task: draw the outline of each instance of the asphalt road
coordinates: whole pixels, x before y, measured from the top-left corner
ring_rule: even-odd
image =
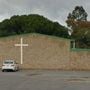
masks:
[[[45,71],[37,70],[39,71],[35,70],[31,71],[32,70],[25,70],[27,71],[23,70],[25,71],[13,72],[1,72],[0,70],[0,90],[90,90],[90,72],[88,71],[84,72],[86,71],[76,71],[78,72],[72,71]]]

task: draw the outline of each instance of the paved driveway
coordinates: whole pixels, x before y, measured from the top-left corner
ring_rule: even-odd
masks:
[[[0,90],[90,90],[90,72],[80,71],[74,72],[76,71],[43,71],[37,70],[39,71],[35,70],[31,71],[32,70],[25,70],[27,71],[11,72],[1,72],[0,70]]]

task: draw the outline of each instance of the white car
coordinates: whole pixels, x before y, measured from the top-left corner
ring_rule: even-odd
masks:
[[[5,60],[3,63],[2,68],[2,72],[9,70],[16,71],[20,70],[19,69],[19,67],[17,63],[13,60]]]

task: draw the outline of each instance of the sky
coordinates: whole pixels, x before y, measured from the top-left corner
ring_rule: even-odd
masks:
[[[21,15],[28,14],[26,15],[31,14],[37,14],[42,15],[47,18],[51,20],[56,22],[56,21],[65,26],[66,26],[66,23],[65,22],[67,18],[69,12],[72,12],[74,10],[75,6],[83,6],[86,11],[88,14],[88,20],[90,20],[90,0],[0,0],[0,21],[5,20],[3,19],[7,19],[14,15]]]

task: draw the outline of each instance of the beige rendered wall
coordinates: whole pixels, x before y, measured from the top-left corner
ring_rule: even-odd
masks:
[[[61,38],[53,37],[44,35],[34,34],[26,34],[28,35],[16,36],[5,38],[1,38],[0,41],[0,65],[2,65],[2,61],[6,59],[15,59],[20,65],[20,47],[15,47],[14,44],[19,43],[20,43],[20,38],[23,37],[24,41],[24,43],[28,43],[29,45],[28,47],[24,47],[24,64],[19,66],[24,69],[52,69],[69,70],[90,70],[90,51],[82,51],[70,50],[70,40]]]

